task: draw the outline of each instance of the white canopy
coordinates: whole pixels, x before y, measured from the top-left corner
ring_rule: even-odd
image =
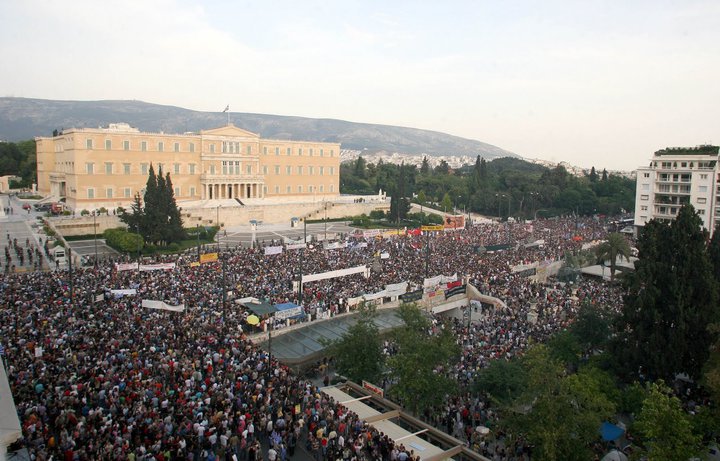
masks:
[[[21,429],[19,420],[5,369],[4,364],[0,363],[0,459],[5,459],[6,447],[14,442],[22,436]]]

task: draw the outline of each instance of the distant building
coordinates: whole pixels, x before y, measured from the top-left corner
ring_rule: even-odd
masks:
[[[692,204],[703,221],[703,226],[712,233],[716,224],[720,219],[720,210],[715,208],[720,206],[720,179],[718,163],[719,146],[702,145],[694,148],[668,148],[656,151],[648,167],[637,169],[637,184],[634,222],[635,226],[643,226],[652,219],[665,220],[673,220],[683,204]]]
[[[339,189],[340,144],[316,142],[263,139],[258,135],[231,125],[193,133],[179,134],[145,133],[122,122],[103,128],[74,128],[65,130],[55,137],[37,137],[37,161],[38,193],[58,199],[65,198],[67,207],[78,210],[86,209],[128,207],[137,193],[143,194],[151,163],[156,172],[170,173],[176,199],[182,201],[225,199],[255,199],[268,197],[301,196],[324,198],[338,196]]]

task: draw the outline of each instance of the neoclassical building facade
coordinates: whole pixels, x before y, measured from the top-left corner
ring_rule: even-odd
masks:
[[[177,202],[222,199],[251,199],[293,197],[324,199],[339,195],[340,144],[316,142],[263,139],[257,134],[229,125],[196,133],[174,134],[142,132],[124,123],[117,123],[104,128],[74,128],[66,130],[54,137],[36,137],[38,189],[41,194],[59,199],[64,198],[68,207],[73,210],[128,207],[137,193],[143,194],[150,166],[157,172],[170,173]]]

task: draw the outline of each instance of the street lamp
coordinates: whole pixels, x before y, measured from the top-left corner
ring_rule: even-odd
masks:
[[[218,204],[216,208],[216,221],[218,229],[216,234],[217,238],[218,250],[219,252],[219,245],[221,225],[219,217],[219,211],[222,205]]]
[[[95,253],[94,266],[95,270],[97,270],[98,262],[98,253],[97,242],[96,221],[96,212],[94,209],[93,214],[93,219],[94,247]]]
[[[226,278],[226,268],[224,258],[222,257],[220,243],[220,230],[221,224],[219,218],[219,211],[222,205],[220,203],[216,209],[216,215],[218,228],[217,237],[217,252],[218,258],[221,264],[222,278],[222,301],[223,323],[222,327],[223,337],[225,337],[227,330],[228,319],[227,318],[227,301]]]
[[[200,240],[200,235],[199,224],[196,224],[197,247],[197,249],[198,263],[200,260],[201,253]]]

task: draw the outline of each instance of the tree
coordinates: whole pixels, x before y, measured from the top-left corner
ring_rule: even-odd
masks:
[[[359,156],[356,161],[355,164],[354,172],[355,176],[361,179],[366,179],[366,161],[361,157],[363,156]]]
[[[452,211],[452,201],[449,194],[445,193],[441,202],[441,206],[443,207],[443,211],[448,212],[449,209],[451,213]]]
[[[143,206],[139,194],[137,194],[131,207],[132,213],[121,212],[120,219],[132,230],[139,230],[145,241],[157,244],[168,244],[179,241],[185,238],[186,234],[182,226],[182,220],[180,212],[175,201],[173,187],[169,172],[164,178],[161,171],[155,176],[154,167],[150,165]]]
[[[421,166],[420,171],[421,174],[425,175],[429,174],[430,169],[429,164],[427,157],[428,156],[424,156],[423,159]]]
[[[686,373],[693,379],[699,378],[716,336],[707,328],[719,318],[717,286],[706,250],[706,234],[701,228],[702,221],[690,205],[685,205],[679,212],[675,220],[669,223],[663,223],[653,220],[646,224],[637,242],[639,257],[635,273],[630,276],[623,310],[617,325],[617,334],[612,347],[618,363],[624,368],[623,372],[632,377],[637,374],[650,378],[671,380],[679,373]]]
[[[356,317],[357,322],[348,328],[347,332],[339,339],[329,343],[329,353],[335,357],[337,371],[351,380],[358,383],[365,380],[375,383],[379,382],[384,366],[384,357],[382,351],[382,346],[378,328],[374,322],[377,315],[375,307],[371,305],[363,303],[360,307]]]
[[[163,240],[166,242],[177,242],[185,238],[186,238],[186,233],[182,225],[182,219],[180,210],[177,206],[174,194],[174,190],[170,175],[168,172],[165,178],[165,188],[163,192],[163,196],[162,211],[168,218],[163,234]]]
[[[418,414],[426,409],[444,402],[446,395],[454,393],[457,383],[443,372],[459,355],[459,347],[450,328],[441,328],[437,334],[429,335],[430,323],[415,304],[402,304],[398,313],[404,322],[404,326],[400,327],[396,333],[398,353],[388,359],[388,368],[394,383],[389,393],[411,412]]]
[[[716,282],[720,283],[720,223],[716,227],[712,237],[708,246],[708,255],[711,262],[713,268],[713,272]]]
[[[592,305],[588,302],[583,302],[580,307],[577,316],[570,329],[572,333],[577,339],[584,352],[604,349],[611,335],[611,328],[612,322],[615,316],[607,306],[597,305]]]
[[[127,225],[129,230],[139,234],[144,228],[144,212],[139,192],[134,197],[133,203],[131,205],[131,213],[129,213],[125,210],[121,211],[119,219]]]
[[[590,444],[597,439],[601,422],[613,414],[614,406],[602,390],[602,384],[595,373],[582,372],[565,377],[563,364],[551,357],[547,347],[540,345],[530,349],[522,359],[528,378],[526,389],[510,406],[504,407],[503,411],[508,414],[507,421],[513,433],[522,434],[535,446],[532,459],[547,460],[582,460],[591,459]]]
[[[598,176],[594,166],[591,169],[589,176],[589,180],[594,183],[595,182],[598,180]]]
[[[425,205],[427,201],[427,198],[424,190],[420,190],[417,196],[417,202],[421,205]]]
[[[483,369],[478,376],[474,386],[476,391],[486,393],[491,399],[494,402],[501,405],[508,405],[519,396],[526,387],[527,383],[527,376],[526,372],[519,359],[507,360],[500,359],[491,361],[487,368]]]
[[[611,281],[614,281],[614,278],[617,266],[617,257],[625,258],[628,262],[631,255],[630,247],[627,241],[623,235],[619,233],[612,233],[607,235],[607,240],[598,246],[596,252],[598,259],[604,262],[604,261],[609,259],[610,267]]]
[[[642,437],[643,452],[648,460],[683,461],[690,459],[700,454],[700,438],[693,433],[691,421],[688,416],[683,410],[680,400],[672,395],[670,390],[661,380],[656,383],[649,383],[647,390],[647,395],[643,402],[643,406],[633,427]]]
[[[434,172],[439,175],[448,175],[449,173],[449,165],[446,160],[441,160],[437,166],[435,167]]]

